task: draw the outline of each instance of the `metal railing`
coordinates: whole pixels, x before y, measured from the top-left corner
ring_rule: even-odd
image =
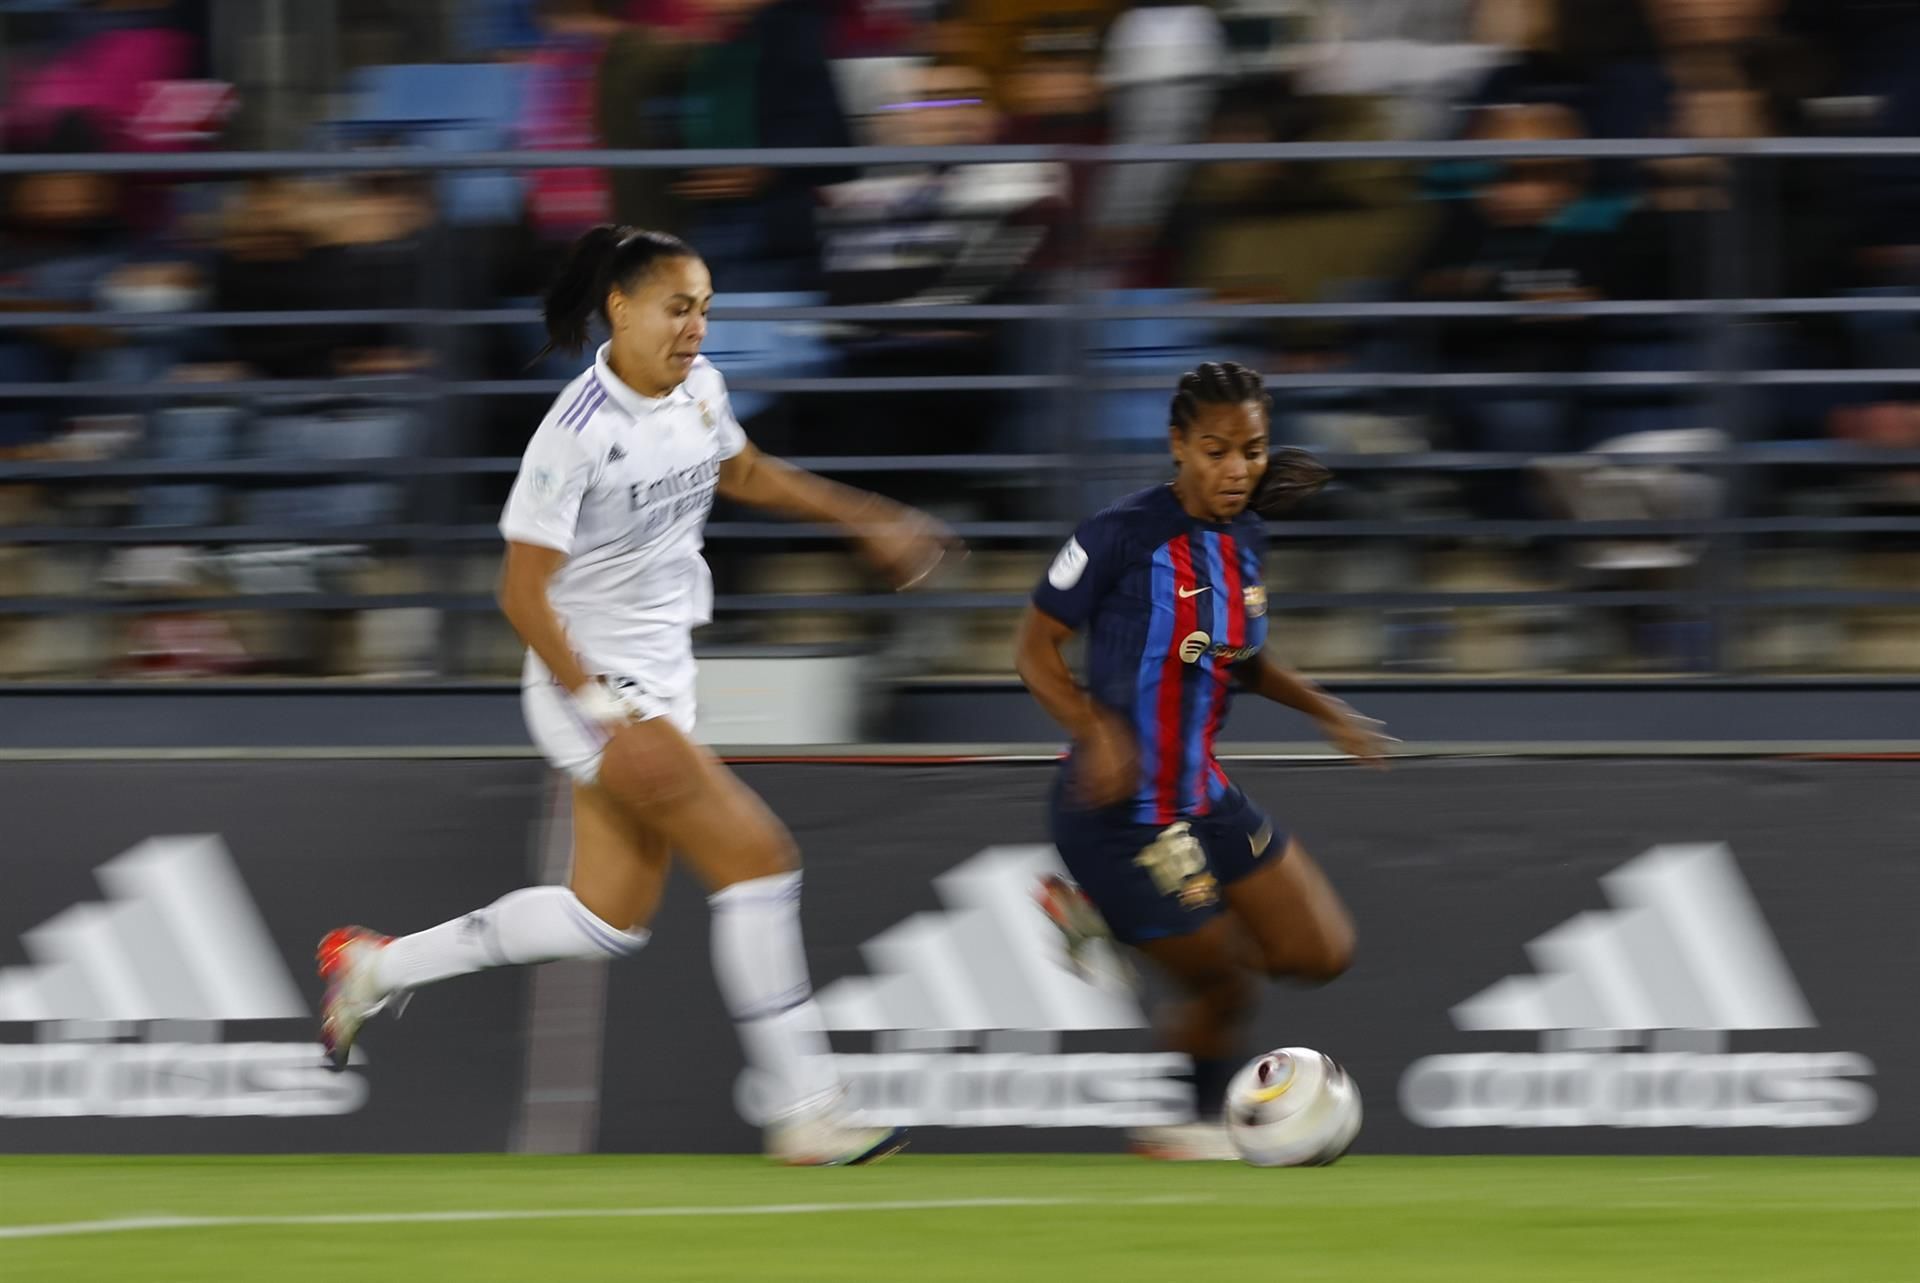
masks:
[[[1579,371],[1387,371],[1269,374],[1269,386],[1280,393],[1351,389],[1405,393],[1545,389],[1688,392],[1706,397],[1730,445],[1718,453],[1659,457],[1732,479],[1766,467],[1848,469],[1920,467],[1920,451],[1870,449],[1838,442],[1787,447],[1752,440],[1750,395],[1776,387],[1920,386],[1920,369],[1771,369],[1742,365],[1730,338],[1737,323],[1754,318],[1839,315],[1920,316],[1920,296],[1747,298],[1730,253],[1709,254],[1714,298],[1527,302],[1112,303],[1082,288],[1052,302],[995,305],[812,307],[715,306],[715,319],[794,322],[1044,322],[1081,337],[1092,322],[1129,319],[1399,323],[1566,317],[1683,320],[1695,327],[1704,361],[1696,369]],[[1745,541],[1756,537],[1920,535],[1920,516],[1735,516],[1688,522],[1432,519],[1290,521],[1286,540],[1679,538],[1704,541],[1710,550],[1688,586],[1653,590],[1288,592],[1284,603],[1300,609],[1414,610],[1515,605],[1696,610],[1711,622],[1716,657],[1745,609],[1920,606],[1920,591],[1748,587],[1741,577]],[[231,545],[318,542],[392,545],[444,566],[449,555],[497,540],[492,525],[458,521],[458,486],[513,473],[517,459],[469,456],[443,421],[423,454],[405,459],[0,461],[0,485],[376,478],[415,483],[439,517],[345,530],[289,523],[160,526],[0,525],[0,545]],[[1747,139],[1064,147],[778,149],[752,153],[754,165],[787,168],[1052,161],[1076,165],[1250,160],[1419,162],[1573,157],[1600,161],[1717,156],[1736,168],[1787,161],[1920,157],[1920,139]],[[1059,539],[1098,480],[1143,473],[1155,465],[1093,449],[1084,393],[1167,388],[1177,369],[1119,372],[1094,368],[1082,354],[1048,373],[958,376],[728,376],[734,390],[796,396],[906,391],[1024,393],[1054,398],[1068,429],[1063,448],[1033,453],[832,456],[798,461],[840,475],[911,472],[1052,479],[1046,519],[961,523],[965,537],[1026,545]],[[581,167],[677,169],[739,164],[741,152],[714,151],[453,152],[406,149],[337,152],[0,157],[0,173],[61,172],[172,174],[195,179],[270,173],[521,171]],[[451,309],[424,298],[420,307],[315,311],[124,313],[56,311],[0,314],[0,331],[58,327],[212,329],[379,324],[431,336],[469,328],[534,326],[538,315],[525,307]],[[250,379],[226,382],[0,383],[0,404],[74,399],[149,408],[182,399],[322,396],[347,390],[336,381]],[[453,592],[363,594],[313,592],[195,598],[193,610],[329,611],[423,606],[444,612],[443,634],[457,638],[461,617],[493,606],[488,596]],[[1335,470],[1356,475],[1473,474],[1524,469],[1540,461],[1534,454],[1421,451],[1332,456]],[[443,409],[453,397],[549,397],[563,385],[555,380],[456,378],[438,367],[430,373],[380,381],[380,398]],[[182,604],[176,599],[124,595],[0,597],[0,615],[135,613]],[[721,612],[890,610],[896,599],[863,593],[720,598]],[[708,531],[713,540],[816,539],[829,532],[768,522],[719,520]],[[1017,594],[949,592],[916,597],[920,608],[955,610],[1017,606]],[[1716,245],[1742,244],[1750,202],[1736,199],[1717,212]]]

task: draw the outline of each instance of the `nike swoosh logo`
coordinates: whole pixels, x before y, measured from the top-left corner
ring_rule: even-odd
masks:
[[[1183,588],[1177,589],[1178,596],[1182,599],[1187,599],[1193,597],[1210,590],[1211,586],[1204,586],[1190,590]]]

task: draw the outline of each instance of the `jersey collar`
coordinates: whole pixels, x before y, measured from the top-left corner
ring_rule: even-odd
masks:
[[[611,397],[631,418],[640,419],[666,408],[694,404],[696,399],[684,381],[663,396],[655,398],[642,396],[613,373],[608,362],[610,343],[603,343],[596,352],[595,363],[596,375]]]
[[[1184,522],[1217,532],[1231,531],[1235,522],[1217,522],[1195,517],[1186,511],[1170,481],[1159,486],[1162,501],[1167,510]]]

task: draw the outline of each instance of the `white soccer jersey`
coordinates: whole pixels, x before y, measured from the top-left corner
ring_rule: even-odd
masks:
[[[506,539],[557,549],[569,555],[549,584],[549,597],[587,671],[630,676],[658,695],[671,696],[691,691],[694,672],[690,631],[711,618],[712,580],[700,549],[721,463],[746,447],[746,436],[732,413],[722,375],[703,357],[695,360],[685,381],[660,399],[641,396],[611,373],[603,345],[592,367],[572,382],[553,404],[529,443],[499,526]],[[530,650],[527,660],[527,682],[548,681],[545,667]]]

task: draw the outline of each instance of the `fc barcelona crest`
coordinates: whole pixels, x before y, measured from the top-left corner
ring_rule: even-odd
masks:
[[[1252,584],[1245,587],[1243,594],[1244,612],[1248,618],[1261,618],[1267,613],[1268,601],[1265,587],[1259,584]]]

